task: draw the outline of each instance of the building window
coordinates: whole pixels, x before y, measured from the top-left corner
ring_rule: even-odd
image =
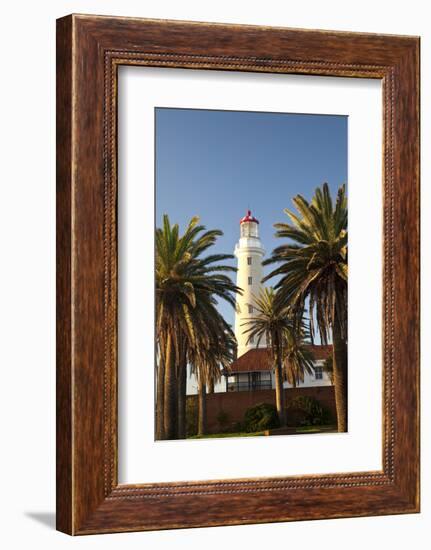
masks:
[[[252,278],[250,275],[248,278],[248,284],[249,286],[252,285]]]
[[[252,257],[247,257],[247,263],[248,265],[252,265]]]
[[[249,314],[253,313],[253,306],[249,304],[248,307],[248,312]]]
[[[323,378],[323,367],[314,367],[315,377],[316,380],[322,380]]]

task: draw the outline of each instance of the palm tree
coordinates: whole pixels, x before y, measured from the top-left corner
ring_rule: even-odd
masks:
[[[309,348],[306,341],[308,334],[304,327],[298,328],[292,321],[292,329],[285,332],[284,357],[284,375],[289,384],[296,388],[299,383],[304,382],[304,377],[305,373],[310,374],[314,374],[314,357],[312,352]]]
[[[163,421],[164,415],[164,391],[165,369],[165,358],[166,344],[164,331],[160,330],[156,332],[156,408],[156,440],[164,439],[164,425]]]
[[[206,405],[206,394],[211,393],[209,390],[210,386],[214,387],[215,383],[220,381],[222,370],[228,368],[234,358],[234,351],[236,348],[236,339],[230,327],[216,310],[211,318],[212,324],[210,328],[210,339],[191,355],[192,372],[197,376],[198,382],[198,435],[203,436],[207,430]]]
[[[248,333],[248,341],[256,340],[257,348],[261,341],[265,337],[273,361],[276,387],[276,406],[281,426],[286,426],[286,420],[283,385],[283,379],[287,379],[291,383],[295,385],[299,380],[303,380],[304,370],[312,373],[312,358],[304,345],[301,327],[297,327],[287,308],[281,305],[274,288],[270,287],[262,290],[259,296],[254,298],[253,310],[257,313],[243,324],[249,327],[243,332]]]
[[[235,303],[234,295],[239,289],[232,282],[226,272],[235,272],[236,268],[226,265],[220,265],[220,262],[234,257],[226,254],[214,254],[203,257],[203,253],[214,244],[222,232],[218,230],[206,231],[205,227],[198,224],[199,218],[193,217],[184,233],[180,237],[178,224],[171,225],[167,214],[163,218],[163,227],[156,229],[155,237],[156,255],[155,263],[156,279],[156,331],[159,360],[157,379],[157,394],[156,433],[160,438],[173,439],[178,435],[177,419],[179,415],[178,398],[179,386],[185,395],[184,375],[185,359],[190,349],[196,349],[208,336],[208,328],[217,298],[225,300],[234,307]]]
[[[333,358],[334,357],[330,356],[325,359],[325,360],[323,364],[323,371],[326,373],[330,380],[332,385],[334,383],[333,378]]]
[[[332,336],[334,380],[338,427],[338,431],[343,432],[347,430],[347,282],[348,278],[347,261],[347,199],[344,185],[339,188],[335,205],[333,204],[328,186],[325,182],[321,188],[317,188],[310,204],[300,194],[292,200],[300,216],[287,209],[285,211],[292,223],[275,223],[277,238],[288,238],[290,242],[275,249],[270,257],[264,264],[279,263],[279,267],[265,277],[264,281],[276,276],[281,277],[275,286],[280,307],[290,307],[298,323],[303,319],[307,299],[310,321],[310,329],[312,338],[315,334],[316,324],[321,340],[325,345]]]
[[[187,347],[183,362],[183,368],[178,375],[182,377],[184,386],[182,393],[179,382],[178,395],[178,408],[179,412],[178,425],[178,437],[183,439],[186,435],[185,418],[185,410],[186,398],[185,391],[187,362],[191,367],[191,372],[196,375],[199,385],[199,421],[201,426],[199,435],[203,435],[206,431],[206,409],[205,405],[206,395],[221,378],[221,369],[226,368],[234,358],[234,350],[236,346],[236,340],[231,328],[216,309],[217,301],[207,294],[201,296],[198,290],[195,309],[193,313],[194,331],[196,339],[193,345],[189,342],[185,342],[184,350]]]
[[[177,387],[177,435],[178,439],[184,439],[186,436],[186,399],[187,377],[187,342],[185,338],[182,338],[180,342],[179,351],[179,357],[177,373],[178,380]]]

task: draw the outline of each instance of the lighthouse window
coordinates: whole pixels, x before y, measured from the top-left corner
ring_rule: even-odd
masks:
[[[253,307],[252,305],[248,305],[248,313],[253,313]]]
[[[252,257],[247,257],[247,263],[248,265],[252,265]]]
[[[248,278],[248,285],[252,285],[252,278],[250,275]]]

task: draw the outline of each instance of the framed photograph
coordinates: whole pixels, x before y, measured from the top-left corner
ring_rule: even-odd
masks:
[[[70,535],[419,512],[419,37],[77,15],[57,20],[57,528]]]

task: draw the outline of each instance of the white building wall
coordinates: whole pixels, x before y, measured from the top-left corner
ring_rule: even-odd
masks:
[[[320,360],[314,362],[314,367],[322,367],[322,378],[316,378],[316,373],[310,374],[305,373],[304,378],[304,382],[298,384],[297,387],[315,387],[328,386],[332,385],[331,379],[323,369],[324,360]],[[284,388],[289,388],[294,387],[286,381],[282,384]],[[272,386],[275,390],[275,380],[273,376]]]
[[[314,363],[316,367],[322,368],[321,374],[321,378],[314,373],[312,374],[305,374],[304,378],[304,382],[298,384],[297,388],[308,387],[314,387],[331,386],[332,384],[331,380],[327,373],[323,369],[324,360],[319,360]],[[246,385],[250,382],[251,384],[251,377],[252,373],[248,373],[238,373],[228,377],[227,382],[231,385],[238,383],[242,386],[242,390],[246,391]],[[273,371],[263,371],[259,373],[261,382],[265,383],[267,381],[271,380],[272,389],[275,389],[275,376]],[[287,382],[283,382],[283,388],[291,388],[293,386]]]

